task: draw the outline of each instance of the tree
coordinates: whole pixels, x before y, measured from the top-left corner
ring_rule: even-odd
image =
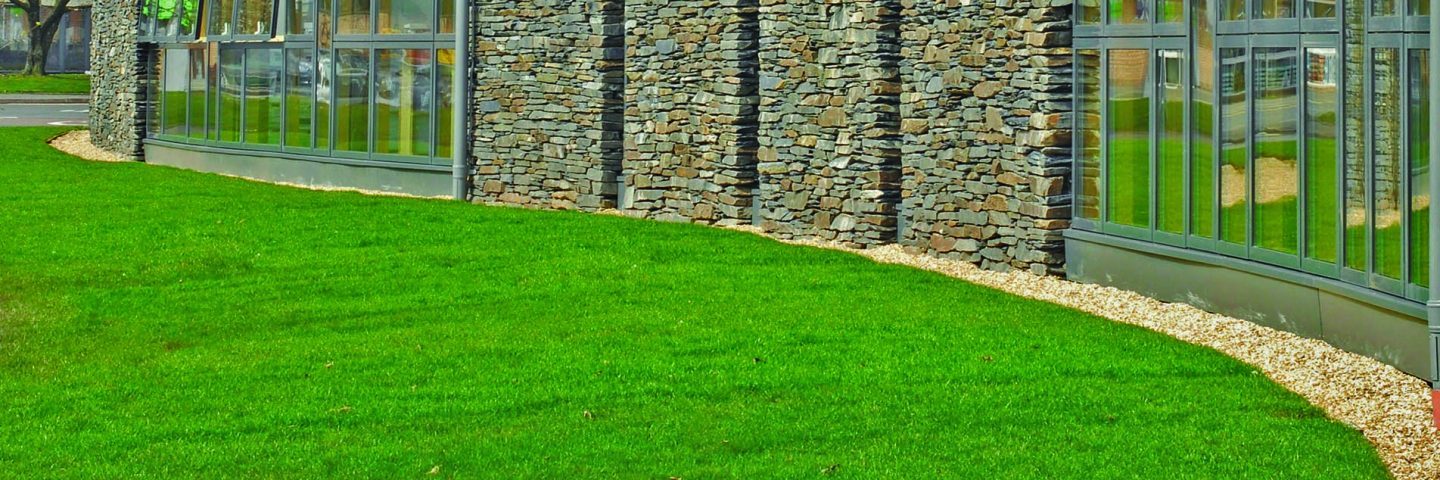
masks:
[[[29,39],[29,48],[21,75],[46,75],[46,61],[56,33],[66,13],[70,11],[69,5],[71,0],[5,0],[9,5],[19,8],[25,13]]]

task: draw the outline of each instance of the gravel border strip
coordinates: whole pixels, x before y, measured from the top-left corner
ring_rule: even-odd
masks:
[[[1020,272],[985,271],[968,262],[938,258],[911,252],[897,245],[860,250],[829,242],[775,239],[784,243],[844,251],[866,257],[880,263],[908,265],[1027,298],[1058,304],[1122,323],[1149,329],[1192,344],[1209,347],[1257,368],[1267,377],[1319,407],[1331,417],[1359,430],[1375,447],[1392,474],[1399,480],[1440,479],[1440,431],[1432,426],[1431,388],[1426,382],[1373,359],[1345,351],[1324,342],[1205,311],[1185,304],[1167,303],[1124,290]],[[85,129],[58,136],[49,143],[61,151],[84,159],[115,162],[128,160],[93,146]],[[351,188],[323,187],[280,182],[265,182],[322,191],[346,191],[378,195],[412,197],[416,196]],[[756,227],[727,227],[772,238]],[[266,181],[245,177],[226,175],[253,181]],[[600,212],[617,216],[616,210]]]
[[[1432,424],[1431,388],[1427,382],[1371,358],[1347,352],[1325,342],[1204,311],[1186,304],[1166,303],[1132,292],[1099,285],[1077,283],[1054,277],[1040,277],[1021,271],[1005,272],[985,271],[970,263],[911,252],[896,244],[869,249],[856,249],[829,242],[779,240],[785,243],[844,251],[872,259],[876,262],[912,266],[1024,297],[1065,306],[1122,323],[1146,328],[1195,345],[1209,347],[1254,367],[1276,383],[1300,395],[1337,420],[1360,431],[1372,443],[1394,477],[1403,480],[1440,479],[1440,432]],[[769,237],[754,226],[733,228]]]

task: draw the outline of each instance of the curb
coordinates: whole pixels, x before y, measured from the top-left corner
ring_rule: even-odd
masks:
[[[15,104],[88,104],[90,99],[88,96],[60,95],[0,95],[0,105]]]

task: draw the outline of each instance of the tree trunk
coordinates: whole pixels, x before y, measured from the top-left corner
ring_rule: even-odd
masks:
[[[29,37],[30,43],[26,58],[26,62],[21,74],[41,76],[47,75],[46,64],[55,34],[58,29],[58,23],[44,22],[42,24],[31,29]]]

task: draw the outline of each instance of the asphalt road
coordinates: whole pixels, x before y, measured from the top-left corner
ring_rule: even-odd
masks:
[[[83,126],[87,124],[88,110],[88,105],[82,104],[0,104],[0,127],[11,126]]]

